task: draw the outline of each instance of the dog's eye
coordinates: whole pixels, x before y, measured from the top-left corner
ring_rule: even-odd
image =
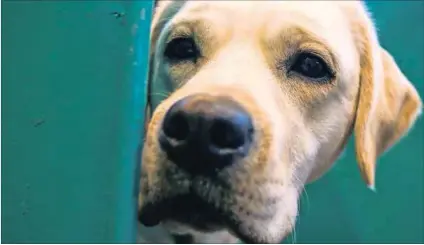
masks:
[[[165,49],[164,55],[169,59],[174,61],[189,60],[194,60],[199,57],[199,52],[196,45],[195,41],[191,38],[176,38],[169,42]]]
[[[302,53],[300,54],[299,54],[291,68],[291,71],[293,71],[302,75],[306,77],[316,79],[320,79],[327,78],[331,76],[331,74],[330,70],[325,62],[319,57],[313,54],[307,53]]]

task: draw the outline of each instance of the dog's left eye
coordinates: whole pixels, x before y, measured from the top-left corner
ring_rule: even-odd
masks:
[[[184,37],[185,38],[176,38],[169,42],[165,49],[164,55],[169,59],[173,61],[190,60],[194,60],[199,57],[199,52],[195,42],[192,38],[188,38]]]
[[[297,56],[297,57],[294,63],[291,67],[291,71],[293,71],[299,74],[309,78],[316,79],[320,79],[327,78],[331,76],[331,74],[330,70],[325,62],[319,57],[313,54],[307,53],[302,53]]]

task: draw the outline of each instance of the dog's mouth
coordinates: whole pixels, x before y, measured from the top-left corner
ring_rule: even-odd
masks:
[[[182,193],[173,195],[162,195],[152,196],[152,193],[145,195],[146,198],[142,201],[139,211],[139,220],[142,225],[149,227],[169,222],[180,224],[200,232],[213,232],[223,230],[227,230],[242,241],[246,243],[277,243],[281,240],[270,234],[267,227],[275,217],[274,209],[276,204],[270,200],[259,202],[264,209],[253,210],[243,206],[243,204],[237,202],[234,198],[237,194],[227,191],[222,191],[218,194],[210,195],[211,190],[216,188],[209,188],[209,195],[203,194],[198,190],[192,189]]]
[[[195,230],[201,232],[210,232],[219,231],[225,229],[241,240],[246,243],[267,243],[261,240],[258,240],[258,236],[255,236],[255,232],[248,232],[240,226],[243,224],[237,219],[235,215],[230,212],[214,207],[214,205],[204,201],[199,197],[193,194],[186,194],[166,199],[155,203],[151,202],[145,204],[139,211],[139,220],[145,227],[154,226],[168,221],[175,222],[182,224]]]
[[[223,210],[221,210],[206,202],[194,194],[183,194],[156,202],[147,202],[140,210],[139,215],[139,219],[142,224],[146,226],[155,226],[162,222],[171,221],[177,222],[188,226],[198,231],[207,232],[215,231],[220,229],[227,228],[226,216],[228,217]]]

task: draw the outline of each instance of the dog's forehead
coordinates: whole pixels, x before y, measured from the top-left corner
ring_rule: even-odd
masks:
[[[298,25],[311,30],[321,29],[332,30],[331,33],[335,33],[334,29],[339,30],[346,29],[347,22],[345,19],[343,4],[338,1],[187,1],[184,5],[179,14],[178,19],[189,20],[205,20],[218,23],[225,21],[225,25],[219,26],[222,28],[227,28],[248,29],[254,31],[265,27],[269,30],[274,31],[280,27],[294,22]]]
[[[214,36],[234,37],[238,40],[242,39],[246,40],[250,38],[259,38],[265,40],[271,40],[289,28],[294,27],[318,37],[322,42],[332,50],[333,54],[340,59],[341,66],[346,66],[347,70],[351,70],[353,66],[350,61],[351,57],[356,57],[354,40],[350,26],[352,22],[349,18],[352,10],[360,8],[364,10],[361,1],[187,1],[174,19],[174,23],[180,22],[194,22],[203,21],[214,26]]]
[[[243,38],[256,37],[270,39],[292,27],[299,28],[321,39],[336,52],[345,52],[346,49],[352,50],[351,22],[349,19],[349,11],[353,8],[361,8],[362,4],[358,1],[187,1],[177,15],[174,21],[204,21],[213,25],[216,32],[225,33],[229,36]]]

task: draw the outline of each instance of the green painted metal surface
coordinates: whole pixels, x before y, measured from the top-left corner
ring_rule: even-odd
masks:
[[[58,243],[101,242],[134,242],[135,206],[137,191],[137,148],[141,138],[142,111],[145,101],[145,82],[148,29],[152,5],[150,1],[79,1],[59,2],[3,1],[2,6],[2,189],[2,242],[54,242]],[[302,199],[296,232],[284,242],[313,243],[423,243],[424,218],[423,119],[421,118],[408,136],[380,159],[377,174],[377,194],[365,188],[359,175],[352,143],[334,168],[323,178],[307,187]],[[394,56],[400,67],[424,97],[424,30],[421,25],[424,21],[424,1],[370,1],[370,6],[378,26],[381,42]]]
[[[137,196],[138,150],[142,138],[143,110],[145,99],[145,77],[147,69],[148,39],[152,7],[152,1],[2,1],[2,168],[1,237],[3,243],[104,243],[133,242],[135,238],[135,217]]]
[[[302,199],[300,215],[295,233],[284,242],[290,243],[295,241],[299,243],[424,243],[424,204],[423,200],[424,194],[424,163],[423,150],[424,130],[422,116],[407,137],[379,159],[376,177],[377,194],[364,187],[357,166],[352,141],[348,146],[347,150],[330,172],[321,179],[307,187]],[[380,42],[395,58],[399,66],[416,87],[420,95],[424,98],[424,29],[422,25],[424,21],[424,1],[369,1],[367,3],[373,15],[379,30]]]

